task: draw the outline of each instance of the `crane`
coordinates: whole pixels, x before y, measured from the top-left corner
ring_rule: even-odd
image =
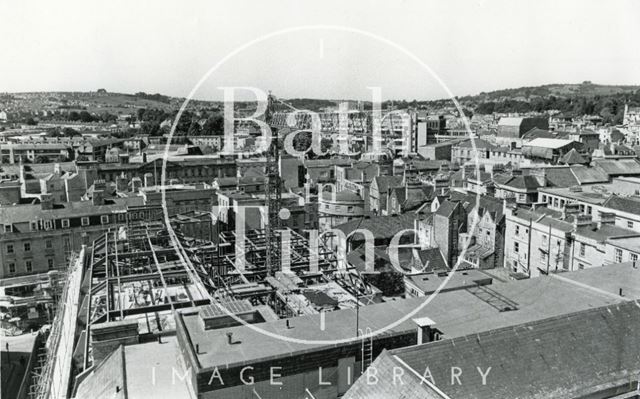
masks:
[[[280,241],[279,232],[281,225],[281,220],[279,214],[281,207],[281,181],[279,169],[280,149],[277,127],[272,130],[272,139],[266,155],[266,170],[265,197],[267,212],[267,222],[265,232],[266,258],[266,271],[268,276],[273,276],[281,266]],[[275,97],[270,91],[267,98],[267,108],[265,112],[265,122],[271,127]]]

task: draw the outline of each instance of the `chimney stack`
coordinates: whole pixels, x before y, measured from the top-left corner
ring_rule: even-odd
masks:
[[[142,182],[140,178],[138,177],[133,177],[131,181],[132,190],[130,191],[135,192],[139,192],[139,191],[142,186]]]
[[[434,341],[434,334],[433,327],[436,323],[428,317],[421,317],[423,318],[413,319],[417,326],[417,344],[419,345],[430,342]]]
[[[96,190],[94,189],[92,197],[92,202],[94,206],[104,205],[104,191],[102,190]]]
[[[42,194],[40,197],[41,205],[41,209],[44,210],[49,210],[53,209],[53,196],[50,194]]]

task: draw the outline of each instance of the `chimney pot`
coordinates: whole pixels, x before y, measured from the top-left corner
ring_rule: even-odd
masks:
[[[228,343],[231,344],[233,344],[233,333],[231,332],[227,332]]]

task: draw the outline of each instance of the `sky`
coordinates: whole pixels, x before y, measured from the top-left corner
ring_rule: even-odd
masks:
[[[601,84],[640,84],[640,2],[632,0],[559,0],[373,1],[226,0],[80,1],[0,1],[0,92],[35,91],[92,91],[102,87],[112,92],[143,92],[221,100],[223,87],[238,86],[271,90],[282,98],[371,99],[371,87],[380,87],[384,99],[430,99],[477,94],[483,91],[556,83],[578,83],[586,80]]]

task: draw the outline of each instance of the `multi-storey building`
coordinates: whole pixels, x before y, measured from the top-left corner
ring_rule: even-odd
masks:
[[[505,207],[506,222],[505,257],[504,265],[512,272],[530,277],[565,271],[569,271],[601,266],[610,263],[618,263],[636,259],[639,252],[637,244],[640,240],[640,234],[634,231],[616,226],[614,214],[602,212],[598,222],[593,222],[590,216],[582,214],[578,204],[565,204],[563,211],[559,212],[544,208],[529,210]]]
[[[81,246],[88,244],[107,231],[115,231],[127,222],[127,206],[142,204],[142,198],[136,197],[115,199],[105,202],[99,192],[94,192],[93,200],[58,204],[54,204],[50,196],[44,195],[41,204],[0,207],[0,219],[2,223],[0,238],[0,278],[41,273],[66,266],[71,252],[80,250]]]
[[[596,188],[581,187],[561,188],[545,188],[541,187],[539,190],[538,202],[546,204],[549,209],[560,211],[568,204],[577,204],[580,213],[590,216],[594,222],[602,221],[603,216],[607,219],[613,213],[614,224],[621,228],[640,232],[640,199],[633,197],[625,197],[614,194],[606,194]]]

